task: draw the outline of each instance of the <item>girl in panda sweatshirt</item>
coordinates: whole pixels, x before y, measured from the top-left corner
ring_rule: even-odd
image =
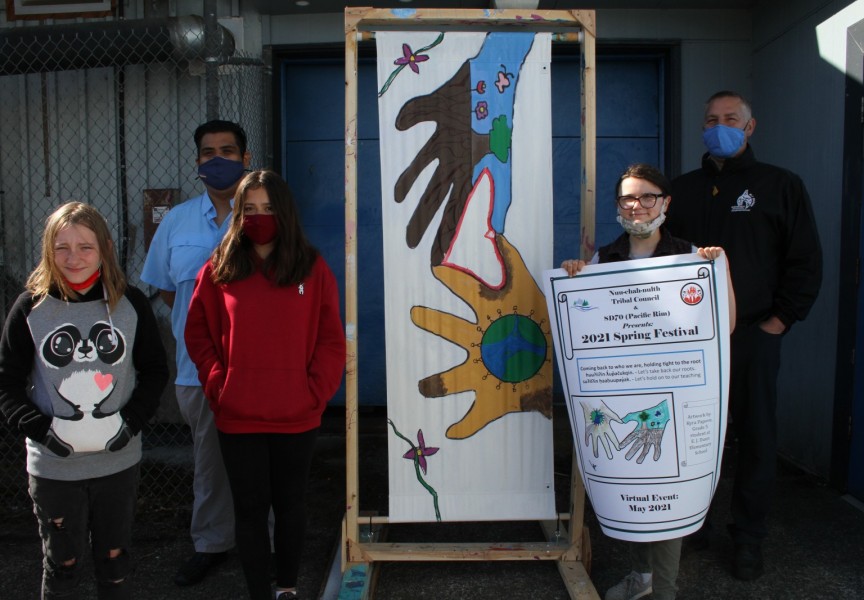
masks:
[[[41,260],[6,318],[0,343],[0,410],[12,428],[26,435],[27,474],[43,546],[42,598],[75,597],[80,575],[80,563],[91,545],[99,599],[131,599],[129,550],[141,455],[141,428],[154,414],[168,377],[167,359],[150,304],[142,292],[128,285],[116,259],[106,220],[90,205],[70,201],[48,216],[42,240]]]

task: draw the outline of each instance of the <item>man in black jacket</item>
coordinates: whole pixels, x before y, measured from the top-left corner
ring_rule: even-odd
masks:
[[[766,533],[766,520],[775,480],[777,435],[776,428],[777,381],[782,336],[795,322],[806,318],[821,286],[822,262],[821,249],[809,196],[800,177],[784,169],[757,161],[748,141],[757,126],[749,104],[739,93],[724,91],[714,94],[707,102],[702,136],[708,151],[703,157],[701,168],[674,179],[667,224],[673,235],[690,240],[695,246],[721,245],[727,253],[736,290],[737,324],[731,340],[731,375],[729,403],[732,428],[739,442],[732,501],[733,524],[729,527],[735,547],[733,574],[739,579],[754,580],[764,572],[761,545]]]

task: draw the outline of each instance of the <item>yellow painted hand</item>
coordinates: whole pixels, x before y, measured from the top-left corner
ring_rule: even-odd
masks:
[[[495,239],[506,273],[506,280],[501,289],[491,289],[466,272],[444,265],[433,267],[433,275],[473,309],[475,320],[469,321],[438,310],[417,306],[411,309],[411,319],[417,326],[464,348],[468,354],[465,361],[444,372],[427,377],[419,382],[420,393],[427,398],[435,398],[468,391],[475,391],[474,403],[462,419],[448,428],[446,436],[451,439],[463,439],[473,435],[490,423],[509,413],[536,411],[551,419],[552,391],[551,336],[544,298],[519,253],[501,234]]]

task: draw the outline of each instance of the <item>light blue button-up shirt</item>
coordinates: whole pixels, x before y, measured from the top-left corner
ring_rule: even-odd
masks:
[[[206,192],[178,205],[170,210],[159,225],[150,246],[141,275],[141,280],[162,290],[176,292],[171,315],[172,329],[176,342],[177,385],[200,386],[196,368],[187,353],[184,335],[188,309],[194,289],[196,276],[224,236],[230,224],[230,215],[218,228],[215,222],[216,210]]]

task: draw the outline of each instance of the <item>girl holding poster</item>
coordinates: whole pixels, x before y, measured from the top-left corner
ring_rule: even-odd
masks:
[[[669,181],[658,169],[646,164],[633,164],[620,175],[616,188],[617,219],[625,231],[614,242],[600,248],[590,261],[571,259],[563,261],[561,266],[571,277],[576,275],[588,264],[596,264],[696,252],[702,258],[712,260],[720,256],[724,249],[717,247],[695,248],[692,244],[674,237],[662,226],[671,198]],[[604,600],[635,600],[653,593],[653,598],[660,600],[674,599],[677,591],[676,583],[679,566],[682,537],[651,542],[629,542],[632,572],[607,591]],[[735,301],[731,280],[728,281],[730,332],[735,328]]]

